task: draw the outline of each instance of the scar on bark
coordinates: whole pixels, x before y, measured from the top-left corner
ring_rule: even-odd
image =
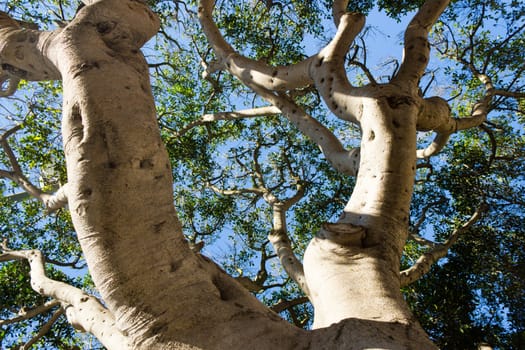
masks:
[[[352,246],[359,247],[363,246],[363,242],[366,236],[366,232],[364,228],[359,226],[355,226],[351,224],[345,223],[324,223],[321,228],[318,237],[322,239],[327,239],[336,243],[346,246]]]
[[[78,102],[75,102],[71,108],[71,112],[70,116],[73,132],[73,133],[81,139],[83,138],[84,132],[83,118],[80,106]]]

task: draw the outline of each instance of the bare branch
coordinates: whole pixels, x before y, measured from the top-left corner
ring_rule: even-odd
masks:
[[[249,59],[240,55],[224,40],[212,18],[212,12],[214,5],[212,0],[200,0],[199,17],[205,33],[216,54],[219,58],[215,63],[207,67],[208,73],[218,69],[225,69],[257,93],[267,91],[264,98],[271,102],[268,98],[268,93],[286,91],[309,85],[314,82],[330,109],[339,117],[346,120],[354,121],[359,107],[348,103],[347,94],[332,93],[336,91],[349,92],[352,88],[346,76],[344,64],[346,52],[356,36],[361,30],[364,24],[364,15],[347,13],[342,16],[334,39],[320,53],[293,65],[278,67],[272,67],[263,62]],[[272,102],[276,106],[282,110],[281,106]],[[347,108],[342,108],[345,104]]]
[[[80,262],[83,255],[79,252],[77,255],[72,261],[68,262],[64,262],[53,259],[46,257],[45,262],[56,266],[67,267],[74,269],[82,269],[86,267],[87,265],[85,261],[81,263],[83,264],[77,265]]]
[[[0,136],[0,144],[6,154],[14,171],[0,170],[0,177],[7,178],[15,182],[27,192],[31,196],[44,203],[48,212],[52,212],[61,208],[67,204],[67,194],[68,188],[67,184],[59,188],[57,192],[53,195],[45,192],[36,186],[23,174],[22,169],[7,139],[17,131],[21,129],[21,125],[18,125],[10,129]]]
[[[356,112],[359,108],[348,102],[347,94],[335,93],[333,91],[348,91],[352,89],[346,75],[344,66],[345,54],[356,36],[364,26],[364,16],[357,14],[344,14],[341,18],[337,33],[333,40],[317,55],[298,64],[285,67],[272,68],[265,63],[247,59],[241,56],[225,41],[212,19],[213,1],[209,0],[201,0],[199,10],[199,18],[204,29],[206,35],[219,59],[206,67],[208,73],[220,69],[226,69],[252,90],[279,109],[298,129],[319,145],[326,158],[340,171],[346,174],[355,175],[359,161],[357,151],[350,152],[346,150],[332,132],[306,113],[292,100],[283,94],[277,94],[273,91],[281,91],[299,87],[312,83],[310,76],[314,77],[315,84],[328,105],[336,115],[344,119],[354,121]]]
[[[225,195],[225,196],[238,195],[251,193],[249,194],[255,194],[261,196],[266,192],[264,189],[256,188],[231,189],[222,189],[216,186],[211,184],[207,184],[207,188],[208,187],[218,194]]]
[[[309,291],[305,278],[303,266],[293,251],[290,240],[288,236],[286,215],[286,211],[305,196],[305,188],[303,184],[297,183],[297,193],[292,197],[283,201],[279,201],[273,194],[269,194],[264,198],[272,207],[273,213],[272,230],[268,237],[283,267],[287,273],[299,286],[308,297]]]
[[[262,97],[279,108],[284,116],[312,141],[318,145],[322,153],[335,169],[346,175],[356,176],[358,171],[360,159],[359,148],[348,150],[345,149],[337,137],[326,127],[307,113],[291,99],[287,96],[283,95],[277,95],[267,90],[259,88],[255,86],[250,87]]]
[[[57,190],[53,195],[45,193],[42,194],[42,200],[46,206],[47,212],[52,212],[57,210],[66,206],[68,202],[68,198],[69,184],[66,183]]]
[[[346,150],[337,137],[326,127],[308,114],[301,108],[291,101],[285,98],[275,98],[276,102],[280,105],[284,115],[304,134],[311,140],[319,146],[319,148],[325,157],[335,169],[344,174],[352,176],[356,176],[359,168],[360,158],[360,148]]]
[[[7,243],[3,242],[0,257],[0,262],[16,260],[27,260],[30,266],[30,276],[32,288],[38,293],[42,295],[51,297],[59,301],[66,306],[66,312],[68,319],[73,326],[79,329],[89,332],[99,339],[103,345],[109,348],[113,347],[125,349],[130,348],[126,338],[117,327],[113,316],[96,298],[87,294],[81,290],[66,283],[53,280],[46,276],[44,265],[44,258],[41,252],[37,250],[30,250],[14,251],[7,248]]]
[[[495,89],[492,91],[493,95],[498,96],[510,97],[518,99],[522,99],[525,98],[525,92],[516,92],[504,90],[496,89]]]
[[[189,124],[177,132],[175,133],[174,137],[180,137],[182,136],[195,127],[203,125],[211,122],[225,120],[235,120],[247,118],[251,118],[265,116],[271,116],[280,114],[281,112],[277,107],[273,106],[265,106],[261,107],[236,111],[216,113],[212,114],[205,114],[199,119]]]
[[[4,320],[0,320],[0,326],[3,326],[11,324],[20,322],[21,321],[30,319],[40,314],[47,312],[56,306],[60,305],[60,301],[53,299],[43,304],[33,308],[28,309],[24,308],[19,311],[17,316],[9,319]]]
[[[301,297],[291,300],[284,300],[272,306],[271,308],[274,312],[279,313],[284,311],[294,306],[306,303],[309,301],[308,297]]]
[[[366,65],[361,62],[353,60],[348,63],[351,65],[353,65],[359,67],[364,73],[372,85],[376,85],[378,84],[377,82],[370,71]]]
[[[0,97],[5,97],[10,96],[16,92],[19,83],[21,79],[0,68]],[[21,27],[19,23],[11,18],[6,12],[0,11],[0,28],[6,28],[17,29]],[[4,90],[3,88],[7,84]]]
[[[433,264],[443,257],[446,256],[450,248],[457,240],[461,234],[478,221],[482,214],[486,209],[485,204],[482,204],[470,218],[469,220],[460,227],[455,229],[444,243],[440,244],[436,244],[434,248],[429,251],[424,253],[411,267],[401,272],[400,275],[401,286],[406,286],[414,282],[428,272],[429,272]]]
[[[22,346],[21,345],[20,350],[25,350],[30,349],[32,345],[36,344],[44,335],[48,333],[53,325],[58,319],[59,317],[63,315],[65,311],[64,310],[63,308],[59,308],[52,316],[40,329],[38,333]]]

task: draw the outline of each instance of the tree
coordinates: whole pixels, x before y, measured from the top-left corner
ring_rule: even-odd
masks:
[[[373,7],[372,2],[335,1],[329,5],[338,31],[320,51],[307,58],[298,50],[307,34],[321,35],[322,4],[311,2],[250,2],[262,15],[255,20],[246,3],[220,3],[216,12],[214,1],[186,2],[114,0],[89,1],[79,8],[72,20],[51,31],[40,31],[31,24],[2,13],[0,31],[3,95],[12,96],[20,82],[41,81],[51,100],[59,95],[59,89],[47,81],[62,81],[62,142],[67,172],[62,173],[62,155],[50,141],[57,124],[53,103],[30,100],[21,123],[9,126],[1,137],[6,191],[15,184],[40,201],[4,199],[3,213],[2,276],[18,276],[7,283],[4,303],[13,306],[33,305],[16,316],[6,309],[4,327],[36,317],[35,332],[52,330],[48,341],[61,348],[76,344],[61,315],[76,329],[90,333],[108,348],[226,348],[289,349],[435,348],[404,299],[416,301],[413,307],[434,340],[449,323],[433,326],[420,300],[432,300],[428,294],[408,290],[404,297],[400,290],[434,269],[434,274],[483,270],[483,263],[468,262],[465,245],[480,243],[482,251],[504,247],[507,252],[495,260],[502,276],[521,276],[517,284],[496,295],[513,301],[523,297],[522,253],[523,229],[516,222],[523,214],[523,98],[522,44],[524,39],[523,3],[429,0],[422,2],[379,2],[379,7],[396,17],[416,9],[404,35],[404,58],[385,81],[378,81],[367,66],[363,14]],[[222,268],[201,253],[223,231],[243,233],[241,249]],[[433,80],[428,68],[431,45],[447,65],[439,79],[449,78],[454,90],[426,98]],[[61,264],[73,268],[86,261],[92,281],[71,277],[53,267]],[[158,42],[146,44],[160,52],[149,64],[140,50],[160,29]],[[177,25],[190,35],[184,42],[169,24],[177,11]],[[251,294],[256,293],[296,325],[284,321]],[[418,136],[425,131],[437,134],[428,147],[422,147]],[[502,20],[507,25],[492,37],[485,28]],[[197,83],[187,73],[196,73],[196,55],[205,71]],[[523,328],[518,311],[510,319],[518,337]],[[53,12],[67,19],[67,3],[59,1]],[[45,186],[35,186],[35,168],[41,166]],[[310,311],[305,299],[313,305],[312,331],[304,330]],[[283,277],[269,261],[277,257],[288,277]],[[4,330],[10,343],[17,343],[15,328]],[[479,234],[505,239],[509,245],[485,238]],[[467,282],[459,294],[470,300]],[[202,33],[190,19],[195,10]],[[335,118],[323,114],[322,100]],[[495,340],[472,335],[473,342]],[[453,249],[445,263],[433,265]],[[446,157],[433,157],[448,146]],[[55,213],[42,219],[42,208]],[[285,286],[277,293],[268,292],[274,286]],[[428,240],[433,232],[441,244]],[[420,281],[422,291],[432,282]],[[23,220],[12,216],[22,209]],[[504,216],[503,224],[496,219],[497,212]],[[22,295],[11,288],[24,287]],[[349,135],[361,137],[358,144]]]

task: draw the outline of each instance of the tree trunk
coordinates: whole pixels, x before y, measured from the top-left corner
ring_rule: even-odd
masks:
[[[409,208],[415,171],[416,137],[416,124],[419,107],[417,98],[397,87],[388,85],[372,89],[368,93],[369,97],[360,99],[362,113],[359,117],[362,133],[360,166],[357,181],[351,198],[339,220],[334,224],[326,224],[308,246],[304,259],[305,275],[315,310],[314,328],[328,327],[345,319],[357,319],[373,328],[388,324],[407,327],[414,338],[420,339],[422,348],[433,348],[424,332],[412,315],[401,295],[399,279],[400,259],[407,235]],[[389,346],[396,347],[392,341]]]
[[[210,261],[191,251],[182,234],[173,203],[171,170],[167,153],[161,141],[149,81],[148,67],[139,49],[157,29],[157,18],[139,1],[102,1],[83,8],[76,17],[54,40],[55,62],[62,76],[64,91],[63,136],[70,190],[69,202],[72,218],[95,284],[109,311],[114,314],[119,330],[128,337],[132,348],[159,349],[195,346],[205,348],[226,348],[259,344],[265,348],[277,345],[277,337],[290,336],[280,344],[285,348],[295,348],[297,340],[290,335],[302,333],[272,313]],[[243,334],[244,341],[239,341],[239,334]]]

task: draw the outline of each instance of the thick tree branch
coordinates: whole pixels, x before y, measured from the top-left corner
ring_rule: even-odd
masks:
[[[341,16],[337,32],[331,42],[317,54],[315,61],[310,68],[310,74],[314,80],[315,85],[329,108],[335,115],[344,120],[358,122],[361,116],[362,106],[359,99],[354,99],[352,95],[358,95],[359,89],[352,87],[348,79],[345,68],[345,58],[350,46],[365,24],[365,16],[355,13],[347,13]]]
[[[449,0],[427,0],[421,7],[409,24],[405,32],[404,41],[404,53],[402,62],[399,70],[392,81],[409,85],[410,89],[417,89],[420,80],[424,73],[429,61],[430,47],[428,39],[428,35],[430,30],[449,3]]]
[[[5,89],[0,89],[0,96],[3,97],[12,95],[16,90],[21,79],[0,68],[0,87],[4,86],[6,82],[8,82]],[[20,24],[7,15],[8,14],[0,10],[0,28],[8,28],[15,29],[20,28]]]
[[[299,106],[289,99],[283,96],[276,96],[272,94],[265,94],[261,92],[280,107],[283,113],[291,123],[295,125],[298,129],[312,141],[317,144],[319,148],[325,157],[336,170],[344,174],[352,176],[356,176],[359,168],[360,156],[359,148],[355,148],[350,150],[346,150],[337,137],[330,130],[307,113]]]
[[[475,104],[470,117],[464,118],[452,118],[450,115],[450,109],[447,102],[443,99],[438,97],[433,97],[424,99],[418,117],[418,131],[434,130],[437,134],[433,142],[426,148],[417,151],[417,158],[425,158],[436,154],[441,151],[448,141],[450,135],[458,131],[464,130],[481,125],[487,118],[495,90],[492,81],[488,76],[477,71],[474,67],[470,65],[471,69],[476,76],[485,86],[485,95],[479,102]]]
[[[52,40],[60,30],[52,32],[45,32],[25,28],[16,21],[12,19],[4,12],[0,12],[0,61],[1,65],[0,74],[0,80],[3,82],[10,80],[8,88],[0,94],[5,96],[13,93],[19,80],[23,79],[31,81],[48,80],[60,80],[60,74],[56,68],[47,57],[49,45]]]
[[[115,348],[126,349],[130,347],[126,338],[118,329],[112,316],[107,309],[103,307],[97,299],[87,294],[81,290],[66,283],[53,280],[46,276],[44,265],[44,258],[41,252],[37,250],[31,250],[15,251],[8,249],[5,242],[2,245],[0,255],[0,262],[16,260],[27,260],[30,266],[31,287],[39,294],[53,298],[60,302],[65,307],[68,318],[75,328],[91,333],[100,340],[103,345],[109,348]]]
[[[247,59],[235,53],[233,49],[223,38],[212,19],[213,1],[202,0],[199,10],[199,18],[206,34],[219,59],[213,64],[207,66],[208,73],[218,69],[226,69],[259,95],[279,109],[296,127],[313,141],[318,144],[326,158],[335,168],[345,174],[356,175],[359,163],[359,154],[358,150],[347,151],[331,131],[309,115],[292,100],[283,94],[277,94],[273,91],[287,90],[311,83],[309,76],[314,77],[315,83],[324,98],[334,113],[343,119],[355,121],[354,115],[359,109],[358,104],[353,105],[346,96],[351,87],[344,69],[345,53],[364,24],[364,16],[356,14],[346,14],[342,17],[337,34],[330,44],[317,55],[299,64],[285,67],[273,68],[262,62]],[[281,75],[290,80],[304,81],[305,84],[291,84],[287,81],[281,81]]]
[[[52,194],[43,193],[42,196],[43,203],[44,203],[48,212],[52,212],[61,208],[65,207],[68,203],[68,198],[69,184],[66,183],[59,188],[55,193],[51,195]]]
[[[246,58],[235,51],[225,40],[216,25],[213,19],[212,14],[214,7],[215,0],[201,0],[199,4],[199,9],[198,13],[200,22],[207,38],[218,58],[218,60],[206,68],[208,74],[220,69],[225,69],[244,83],[249,82],[263,88],[275,91],[284,91],[306,86],[312,83],[309,73],[309,67],[315,57],[311,57],[298,63],[287,66],[272,67],[263,62]]]
[[[423,254],[414,264],[414,265],[400,273],[400,278],[401,286],[406,286],[416,281],[430,270],[433,264],[443,257],[447,255],[450,248],[456,242],[460,235],[477,222],[486,209],[484,203],[470,218],[469,220],[460,227],[455,229],[444,243],[435,245],[431,250]]]
[[[345,13],[341,18],[336,35],[329,45],[318,54],[296,64],[280,67],[272,67],[263,62],[249,59],[238,54],[224,39],[212,19],[213,1],[209,0],[201,0],[199,10],[199,18],[204,31],[218,58],[216,62],[207,66],[207,74],[220,69],[225,69],[259,94],[263,89],[269,92],[281,92],[309,85],[315,81],[316,86],[332,111],[342,119],[355,121],[359,110],[359,105],[350,103],[346,96],[351,89],[344,66],[345,55],[354,38],[361,30],[364,24],[364,15]],[[282,110],[281,106],[274,104]]]
[[[349,1],[347,0],[334,0],[332,7],[332,13],[334,21],[336,27],[339,27],[340,22],[343,15],[347,13],[346,9]]]
[[[445,134],[438,133],[435,137],[431,144],[426,147],[427,148],[417,150],[417,154],[416,152],[417,158],[421,159],[430,157],[440,152],[446,145],[447,144],[451,134],[449,133],[443,133]]]

